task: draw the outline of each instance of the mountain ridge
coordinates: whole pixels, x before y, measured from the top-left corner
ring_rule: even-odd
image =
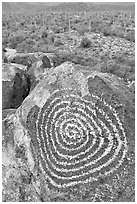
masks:
[[[2,11],[12,11],[27,10],[34,11],[32,10],[39,11],[49,10],[56,11],[81,11],[100,10],[129,10],[134,11],[135,9],[135,3],[133,2],[2,2]]]

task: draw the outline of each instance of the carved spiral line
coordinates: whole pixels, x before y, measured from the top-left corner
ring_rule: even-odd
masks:
[[[76,94],[67,94],[64,89],[63,91],[56,90],[52,94],[43,107],[39,111],[36,123],[38,147],[40,151],[40,167],[50,181],[52,185],[58,188],[64,188],[76,185],[82,183],[86,183],[97,180],[99,177],[108,175],[118,169],[122,163],[127,151],[127,144],[125,132],[121,122],[115,109],[100,97],[95,95],[85,97],[81,97]]]

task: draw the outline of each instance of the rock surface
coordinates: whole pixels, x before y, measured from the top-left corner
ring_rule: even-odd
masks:
[[[17,64],[9,63],[3,63],[2,68],[2,109],[17,108],[18,108],[26,96],[28,95],[29,91],[28,81],[26,71],[26,66]]]
[[[16,55],[17,52],[16,49],[5,48],[4,50],[3,48],[3,52],[4,54],[5,52],[4,57],[5,55],[4,60],[7,62],[13,61],[12,60]]]
[[[134,173],[134,146],[135,142],[134,105],[134,97],[128,87],[116,76],[109,74],[82,68],[71,63],[67,62],[53,69],[50,69],[37,85],[30,93],[15,113],[9,115],[4,119],[3,144],[3,201],[79,201],[87,201],[91,202],[95,201],[114,202],[134,201],[134,190],[135,186]]]
[[[16,54],[12,60],[11,61],[12,63],[16,63],[25,65],[26,66],[30,63],[39,62],[37,61],[42,61],[43,63],[43,65],[45,68],[49,68],[54,67],[54,63],[56,63],[53,61],[57,60],[55,54],[53,53],[47,53],[38,52],[34,53],[25,53],[27,54],[21,53],[16,53]],[[46,60],[43,61],[43,57],[47,58],[46,59]]]
[[[55,67],[58,63],[59,60],[57,56],[53,53],[46,53],[39,52],[35,53],[25,53],[27,54],[21,53],[16,53],[13,58],[11,58],[7,61],[14,63],[20,64],[26,66],[27,68],[27,72],[26,72],[30,80],[31,91],[33,89],[39,81],[39,80],[44,77],[42,76],[46,74],[48,68],[49,69]]]

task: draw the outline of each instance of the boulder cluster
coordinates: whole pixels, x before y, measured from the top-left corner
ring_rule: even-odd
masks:
[[[2,198],[4,202],[31,202],[62,201],[81,202],[85,201],[94,202],[98,201],[107,202],[115,202],[134,201],[135,175],[135,113],[134,94],[123,80],[113,74],[108,73],[104,73],[91,67],[77,65],[71,62],[65,62],[59,65],[59,59],[54,53],[18,53],[14,50],[4,48],[3,53],[4,56],[2,70],[2,107],[3,111],[2,122],[2,163],[3,193]]]

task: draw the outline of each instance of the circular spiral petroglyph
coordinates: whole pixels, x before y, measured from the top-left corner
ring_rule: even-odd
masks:
[[[36,131],[37,129],[36,137],[40,154],[39,163],[40,161],[40,167],[53,186],[59,188],[65,188],[82,183],[87,183],[98,180],[100,177],[109,175],[119,168],[122,163],[127,151],[127,145],[125,133],[121,122],[115,109],[104,100],[98,96],[93,94],[89,96],[80,97],[78,94],[68,93],[64,90],[55,90],[47,100],[43,107],[39,110],[36,122]]]

